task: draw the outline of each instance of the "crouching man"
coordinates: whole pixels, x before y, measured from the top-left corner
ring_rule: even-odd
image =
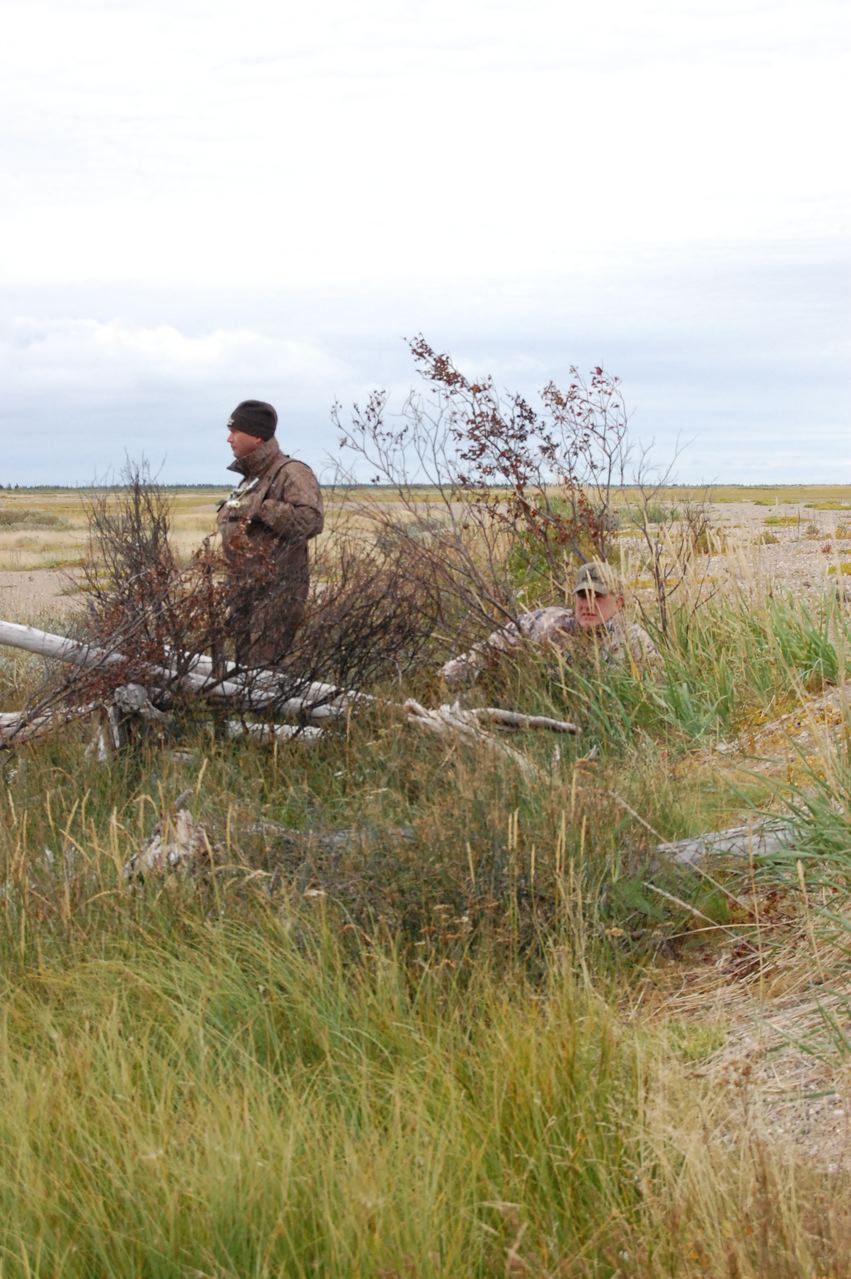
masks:
[[[321,491],[312,469],[282,452],[275,438],[278,417],[271,404],[250,400],[239,403],[228,421],[228,440],[235,458],[229,468],[242,476],[240,484],[219,507],[218,524],[229,574],[230,613],[229,626],[238,664],[248,667],[272,667],[287,653],[302,622],[309,585],[308,541],[322,531],[324,519]]]
[[[603,662],[615,661],[647,666],[659,661],[659,653],[646,631],[637,623],[628,621],[623,613],[625,600],[622,587],[612,567],[603,561],[591,561],[580,566],[575,583],[573,609],[551,606],[520,615],[516,622],[497,629],[468,652],[450,660],[442,668],[442,677],[451,691],[459,691],[474,683],[486,667],[500,656],[525,644],[541,649],[554,651],[569,662],[592,643]]]

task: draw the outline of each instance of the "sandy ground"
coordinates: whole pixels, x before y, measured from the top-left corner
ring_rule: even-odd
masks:
[[[720,581],[738,578],[747,565],[747,577],[756,573],[806,593],[820,590],[832,580],[846,598],[851,598],[851,512],[819,511],[787,505],[768,507],[749,501],[718,504],[712,507],[712,526],[728,538],[728,553],[710,557],[706,565],[708,574]],[[66,570],[32,568],[20,570],[0,570],[0,619],[18,622],[47,622],[50,617],[66,617],[81,601]],[[766,523],[773,515],[798,520],[794,527],[779,527]],[[757,546],[758,539],[765,533],[777,538],[775,543]]]
[[[20,571],[0,571],[0,619],[15,622],[30,622],[65,616],[80,605],[80,594],[74,591],[65,572],[54,569],[29,569]]]

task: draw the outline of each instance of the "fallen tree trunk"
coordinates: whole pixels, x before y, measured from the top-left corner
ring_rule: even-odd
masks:
[[[144,662],[145,686],[175,687],[239,705],[248,710],[272,709],[283,718],[336,719],[357,704],[374,704],[376,699],[369,695],[316,681],[299,686],[299,696],[286,697],[286,684],[280,674],[273,671],[255,670],[244,672],[233,666],[223,679],[214,676],[212,659],[204,655],[184,654],[167,666]],[[118,650],[87,644],[20,624],[0,620],[0,643],[89,669],[130,666],[130,659]],[[517,729],[540,728],[573,735],[579,731],[576,725],[542,716],[533,716],[492,707],[463,709],[456,705],[444,709],[459,721],[485,721]],[[122,687],[143,691],[139,680]]]
[[[152,691],[186,690],[252,712],[265,711],[300,722],[340,718],[357,705],[379,705],[378,698],[314,681],[298,687],[299,695],[288,696],[285,678],[273,671],[240,671],[234,668],[223,679],[214,674],[212,659],[203,655],[179,654],[166,665],[130,659],[118,650],[73,640],[19,624],[0,620],[0,643],[91,670],[124,668],[133,672],[134,680],[118,685],[104,704],[116,749],[123,743],[123,715],[138,716],[164,725],[172,717],[152,703]],[[491,707],[464,709],[458,704],[431,710],[410,699],[401,706],[388,701],[380,704],[390,711],[402,709],[409,723],[436,734],[452,734],[482,743],[511,759],[527,774],[538,771],[523,755],[483,730],[482,722],[515,729],[542,729],[575,735],[580,730],[573,723]],[[320,729],[274,724],[256,724],[228,721],[225,732],[272,740],[295,736],[301,731],[315,737]],[[45,732],[58,723],[64,711],[33,716],[33,725],[40,718]],[[23,731],[22,716],[8,716],[10,733]],[[69,707],[68,719],[96,708],[96,704],[84,711]],[[4,740],[0,721],[0,745]]]
[[[34,714],[25,711],[0,713],[0,747],[36,740],[53,732],[56,728],[99,711],[101,707],[100,703],[93,702],[79,707],[62,707],[49,711],[38,712]]]
[[[697,865],[709,856],[727,856],[747,859],[753,856],[765,856],[791,846],[795,838],[792,825],[778,820],[769,820],[759,823],[747,824],[712,832],[706,832],[694,837],[657,845],[657,850],[681,865]]]
[[[323,706],[333,706],[342,712],[355,703],[369,703],[376,700],[368,694],[344,689],[336,685],[315,681],[311,681],[303,685],[299,683],[299,693],[302,699],[311,703],[322,702]],[[188,671],[211,680],[216,679],[213,659],[203,654],[183,653],[179,660],[188,664]],[[273,671],[257,669],[250,672],[252,686],[274,693],[281,676]],[[238,684],[245,676],[244,670],[235,664],[226,664],[220,677],[229,682]]]
[[[251,710],[274,709],[275,714],[285,718],[330,719],[344,714],[350,700],[359,697],[326,684],[308,685],[307,696],[286,697],[286,686],[274,672],[246,673],[231,679],[217,679],[207,670],[181,672],[176,665],[167,667],[145,662],[136,681],[166,689],[170,687],[197,693]],[[12,622],[0,621],[0,643],[91,670],[132,665],[131,659],[119,651],[77,641]]]

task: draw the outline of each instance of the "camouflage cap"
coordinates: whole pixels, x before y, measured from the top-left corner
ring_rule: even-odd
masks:
[[[581,565],[577,574],[574,594],[581,592],[590,592],[602,596],[621,592],[622,586],[615,570],[606,561],[590,561]]]

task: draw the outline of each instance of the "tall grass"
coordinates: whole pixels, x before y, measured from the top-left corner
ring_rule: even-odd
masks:
[[[673,612],[672,639],[656,672],[561,667],[533,659],[505,665],[497,687],[512,704],[570,713],[584,728],[578,739],[514,738],[536,768],[526,776],[492,750],[416,735],[388,710],[354,720],[314,745],[297,741],[272,753],[247,743],[220,744],[193,729],[178,756],[154,737],[103,765],[87,749],[90,729],[71,727],[58,739],[4,760],[0,837],[0,1277],[311,1276],[668,1276],[755,1279],[850,1275],[849,1178],[765,1135],[746,1072],[722,1085],[701,1069],[711,1047],[699,1027],[643,1011],[647,981],[657,981],[719,937],[761,954],[777,935],[761,936],[734,877],[697,877],[659,862],[655,843],[722,823],[748,796],[741,768],[728,779],[704,748],[779,715],[804,695],[844,679],[849,622],[832,601],[806,606],[759,591]],[[847,895],[849,775],[841,741],[803,759],[804,781],[753,779],[753,794],[787,804],[797,828],[794,852],[764,864],[771,887],[797,894],[815,945]],[[195,874],[127,885],[121,867],[179,799],[207,826],[211,865]],[[3,705],[22,700],[40,668],[27,659],[0,664]],[[435,675],[423,673],[421,696],[438,697]]]
[[[681,749],[712,741],[777,714],[804,696],[845,680],[851,621],[834,595],[805,600],[759,592],[757,582],[752,590],[717,597],[695,610],[688,602],[672,609],[669,643],[659,642],[662,660],[655,668],[566,662],[556,673],[550,660],[539,665],[538,704],[578,720],[586,730],[583,741],[592,740],[608,754],[629,752],[635,745],[637,734],[645,734],[668,749]],[[525,661],[521,677],[528,685],[529,661]]]
[[[4,1275],[494,1275],[797,1275],[828,1267],[837,1276],[849,1273],[840,1244],[848,1221],[837,1187],[810,1170],[786,1166],[747,1137],[740,1143],[741,1097],[710,1097],[663,1036],[625,1025],[554,950],[543,984],[492,976],[484,964],[465,983],[447,966],[410,970],[388,946],[370,946],[355,964],[328,930],[256,903],[250,920],[199,919],[189,907],[115,934],[95,953],[28,967],[5,984],[0,1053],[4,1105],[0,1117],[0,1262]]]

